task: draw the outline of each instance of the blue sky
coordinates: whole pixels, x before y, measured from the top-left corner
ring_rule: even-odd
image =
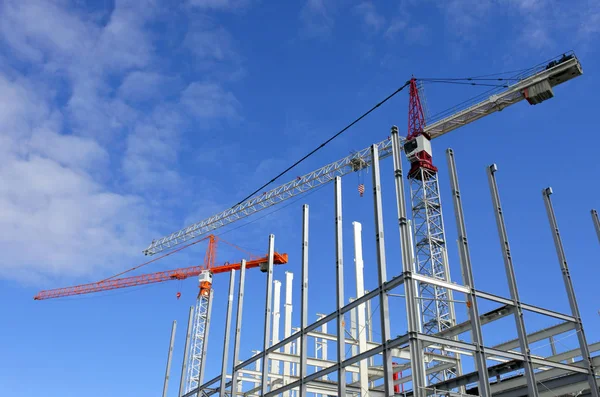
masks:
[[[426,77],[463,77],[526,68],[568,50],[575,50],[583,64],[584,76],[555,89],[556,98],[534,108],[522,103],[434,141],[441,181],[453,279],[460,278],[444,151],[449,146],[456,152],[478,288],[508,295],[485,173],[487,164],[499,163],[498,180],[523,301],[567,312],[568,308],[540,193],[548,184],[555,188],[554,202],[590,342],[600,333],[595,273],[600,252],[588,211],[600,207],[595,114],[600,59],[594,50],[600,31],[600,3],[596,0],[570,2],[523,0],[380,1],[320,0],[277,2],[245,0],[187,0],[175,5],[157,0],[131,1],[4,1],[0,3],[0,210],[0,315],[3,321],[0,349],[0,388],[17,397],[42,392],[49,396],[150,395],[160,391],[171,321],[177,319],[179,327],[172,379],[177,379],[188,307],[193,304],[197,286],[193,280],[56,301],[33,302],[37,290],[97,280],[145,261],[140,251],[153,239],[229,207],[415,75]],[[290,253],[289,269],[299,278],[301,203],[311,204],[311,314],[334,310],[333,190],[330,186],[245,227],[228,232],[223,238],[264,253],[269,232],[276,234],[277,250]],[[406,133],[407,95],[403,93],[282,179],[281,183],[385,138],[392,123]],[[344,225],[348,298],[354,293],[352,259],[352,220],[364,223],[366,288],[376,285],[371,197],[358,198],[356,175],[344,178]],[[245,319],[261,318],[244,324],[242,359],[261,347],[264,275],[249,271]],[[389,275],[399,273],[391,159],[382,163]],[[216,298],[207,377],[216,374],[222,342],[227,276],[215,277]],[[433,114],[481,92],[477,87],[426,86],[429,108]],[[145,268],[148,272],[201,263],[204,246],[199,246]],[[488,346],[515,336],[501,328],[483,333]],[[217,262],[239,260],[240,254],[222,246]],[[398,300],[392,306],[400,334],[404,303]],[[530,330],[553,324],[532,316]],[[274,275],[283,282],[285,269],[278,268]],[[296,304],[294,326],[300,323]]]

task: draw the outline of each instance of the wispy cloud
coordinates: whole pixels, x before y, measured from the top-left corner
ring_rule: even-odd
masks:
[[[316,37],[325,38],[330,36],[334,27],[334,15],[336,7],[335,0],[307,0],[300,12],[300,18],[302,25],[302,34],[308,37],[314,38]]]
[[[253,0],[189,0],[189,4],[200,9],[217,10],[226,10],[230,11],[244,8],[251,4]]]
[[[369,1],[364,1],[355,6],[354,10],[362,19],[364,25],[370,30],[376,32],[380,31],[386,24],[386,20],[377,10],[374,3]]]
[[[593,35],[599,31],[596,27],[600,18],[600,6],[597,0],[586,0],[575,2],[570,2],[531,0],[451,0],[436,3],[446,16],[447,23],[453,35],[463,41],[468,42],[476,42],[481,31],[487,27],[492,18],[510,18],[514,20],[506,26],[506,37],[515,37],[521,48],[546,51],[550,49],[563,50],[556,48],[557,44],[564,41],[564,36],[568,35],[581,45],[593,39]]]
[[[231,90],[225,88],[218,73],[209,73],[210,66],[230,64],[232,70],[241,68],[231,35],[216,23],[212,23],[208,39],[187,34],[199,44],[193,56],[204,62],[207,80],[192,82],[169,76],[163,69],[168,66],[155,46],[155,36],[148,26],[169,9],[156,1],[120,0],[100,20],[60,1],[8,0],[0,4],[0,60],[10,59],[0,66],[0,151],[3,160],[0,164],[0,249],[4,250],[0,263],[0,277],[38,282],[47,278],[89,276],[125,268],[162,226],[179,226],[182,219],[168,219],[155,213],[167,213],[165,202],[174,203],[173,197],[185,197],[185,176],[179,172],[182,132],[192,127],[241,120],[241,105]],[[214,10],[239,7],[248,2],[226,1],[196,2],[195,7]],[[190,53],[184,42],[185,33],[179,37],[179,47]]]

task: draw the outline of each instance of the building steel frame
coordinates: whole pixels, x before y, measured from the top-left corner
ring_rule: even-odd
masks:
[[[309,324],[308,320],[309,256],[309,207],[304,205],[302,211],[302,234],[300,328],[291,333],[291,321],[285,320],[284,339],[271,343],[272,323],[272,303],[274,235],[269,236],[269,254],[265,306],[265,333],[262,350],[243,362],[238,362],[241,335],[244,285],[244,265],[242,269],[238,295],[232,372],[229,376],[224,362],[221,374],[186,393],[182,397],[221,395],[234,396],[305,396],[309,394],[355,396],[463,396],[467,395],[492,396],[541,396],[571,392],[599,397],[597,379],[600,357],[591,354],[600,351],[600,343],[587,344],[550,197],[551,189],[544,189],[543,194],[571,311],[568,315],[525,303],[520,301],[495,175],[497,168],[493,165],[487,168],[490,188],[510,292],[510,299],[475,289],[460,190],[453,151],[449,148],[447,155],[459,243],[459,258],[464,280],[462,284],[416,273],[409,221],[407,217],[400,139],[394,126],[389,143],[394,159],[394,173],[402,265],[402,272],[389,278],[387,274],[379,161],[381,154],[377,144],[370,147],[373,184],[375,235],[379,285],[367,293],[362,285],[362,239],[360,223],[354,223],[355,262],[359,295],[347,302],[343,287],[343,274],[341,178],[335,178],[336,269],[336,310]],[[423,283],[465,295],[469,319],[429,335],[420,320],[419,299],[419,285]],[[518,338],[495,346],[485,346],[481,326],[514,315]],[[404,292],[407,321],[406,333],[394,337],[390,328],[390,293],[400,287]],[[427,382],[429,374],[456,368],[461,357],[473,359],[476,370],[432,384]],[[540,314],[561,321],[557,325],[529,334],[525,334],[524,311]],[[379,306],[381,341],[375,342],[364,315],[359,315],[374,302]],[[337,344],[336,359],[309,357],[309,340]],[[554,337],[569,332],[577,333],[579,348],[558,354],[554,347]],[[234,278],[232,273],[231,278],[223,359],[227,358]],[[548,356],[533,354],[529,345],[547,340],[552,344],[552,354]],[[356,330],[367,335],[366,341],[352,332],[347,335],[344,318],[347,314],[357,321]],[[482,314],[478,311],[478,298],[494,302],[500,307]],[[273,371],[273,361],[298,370]],[[323,330],[329,322],[337,323],[333,335]],[[298,353],[286,347],[293,343],[299,343]],[[291,300],[286,299],[286,314],[291,312]],[[291,281],[286,286],[286,298],[291,292]],[[351,346],[356,346],[349,357],[345,354]],[[396,385],[403,385],[403,392],[395,392]],[[472,338],[456,337],[468,332]],[[448,356],[437,352],[452,352]]]

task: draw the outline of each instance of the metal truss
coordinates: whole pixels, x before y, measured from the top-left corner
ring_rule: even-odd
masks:
[[[520,302],[515,278],[507,270],[507,279],[515,289],[508,298],[477,290],[474,284],[467,247],[466,230],[462,210],[457,211],[456,219],[462,246],[460,256],[463,273],[467,275],[465,286],[431,274],[418,273],[411,257],[409,223],[406,217],[406,207],[397,131],[393,131],[394,170],[397,192],[398,222],[402,255],[402,272],[387,279],[383,232],[383,209],[376,147],[372,147],[373,159],[375,229],[372,236],[377,242],[377,260],[370,259],[377,267],[379,278],[378,286],[340,306],[311,324],[307,324],[308,280],[308,206],[303,206],[301,327],[294,333],[287,333],[283,340],[272,342],[270,289],[273,283],[271,277],[267,277],[267,293],[265,299],[265,330],[263,350],[238,363],[236,352],[231,375],[226,374],[223,366],[220,374],[186,393],[182,397],[219,395],[275,397],[295,390],[303,397],[308,394],[330,396],[339,394],[339,389],[346,389],[341,396],[370,397],[389,397],[399,394],[391,389],[403,385],[402,396],[426,397],[431,396],[521,396],[527,394],[528,381],[521,373],[529,367],[536,371],[534,380],[544,395],[547,387],[558,395],[581,391],[596,385],[594,373],[600,360],[589,353],[600,351],[600,343],[586,344],[582,325],[562,249],[558,257],[572,309],[572,314],[564,314]],[[560,324],[527,335],[528,344],[553,342],[555,337],[576,331],[580,346],[574,350],[559,352],[553,350],[550,356],[535,355],[522,346],[522,337],[494,346],[484,346],[481,336],[481,326],[518,313],[520,317],[523,310],[529,311],[561,320]],[[353,337],[345,335],[346,329],[335,325],[331,334],[324,329],[329,322],[338,322],[361,307],[384,302],[390,292],[403,286],[406,296],[408,332],[399,335],[390,329],[389,309],[392,316],[396,308],[380,309],[382,333],[381,343],[370,339],[358,349],[351,348],[360,342]],[[471,305],[468,320],[428,333],[418,325],[419,310],[417,302],[422,300],[416,286],[425,284],[444,291],[450,297],[453,291],[467,295]],[[474,357],[477,361],[475,371],[445,378],[436,383],[426,383],[425,379],[458,368],[461,357]],[[320,356],[314,349],[307,349],[307,340],[336,344],[352,355],[333,354],[329,357]],[[340,243],[342,230],[341,226],[340,179],[335,188],[337,233],[336,238]],[[239,288],[235,340],[240,341],[243,288]],[[477,299],[485,299],[499,304],[498,308],[478,315]],[[457,208],[461,207],[456,170],[451,163],[453,198]],[[287,374],[273,371],[273,362],[288,364],[299,369]],[[551,223],[555,241],[559,243],[558,229],[552,212]],[[337,282],[336,292],[340,302],[344,299],[342,283]],[[477,335],[471,342],[457,337],[467,332]],[[300,352],[286,351],[285,347],[300,342]],[[338,256],[338,278],[342,275],[341,256]],[[223,356],[225,362],[228,339],[226,335]],[[269,241],[269,252],[273,251],[273,236]],[[368,390],[360,386],[359,380],[368,385]],[[384,365],[391,357],[393,366]],[[501,210],[498,199],[494,209]],[[502,232],[500,242],[507,240]],[[355,238],[355,249],[361,239]],[[512,268],[512,260],[504,264]],[[377,365],[370,364],[376,356]],[[362,260],[355,262],[357,270]],[[234,353],[240,346],[235,342]],[[230,303],[233,289],[230,284]],[[591,395],[597,397],[597,392],[592,390]],[[492,193],[498,193],[496,184]],[[342,254],[339,244],[336,251]],[[549,210],[550,203],[545,196]]]
[[[362,150],[307,174],[285,184],[253,197],[226,210],[178,231],[153,241],[143,252],[147,255],[152,255],[234,222],[332,181],[338,176],[343,176],[366,167],[370,164],[370,147]],[[433,139],[469,123],[507,107],[524,99],[523,90],[536,83],[547,80],[552,87],[583,74],[580,63],[573,53],[569,53],[570,58],[565,61],[554,59],[554,66],[549,68],[547,63],[537,65],[520,76],[521,81],[482,100],[464,109],[464,104],[441,115],[443,119],[428,124],[423,130]],[[391,155],[391,141],[388,139],[376,144],[381,159]]]
[[[293,197],[332,182],[336,177],[340,177],[350,173],[358,171],[371,165],[371,147],[367,147],[319,169],[297,178],[285,184],[263,193],[226,210],[162,238],[153,241],[149,247],[143,252],[147,255],[153,255],[214,230],[232,223],[280,203]],[[391,141],[389,138],[376,144],[380,159],[392,156]]]
[[[437,172],[421,167],[416,174],[409,177],[411,194],[413,235],[415,250],[415,264],[417,273],[436,279],[449,282],[449,270],[446,253],[445,238],[442,209]],[[419,282],[419,292],[421,311],[421,322],[423,333],[428,334],[435,334],[453,326],[455,321],[451,290],[428,282]],[[451,368],[439,373],[433,372],[428,375],[428,384],[431,385],[448,379],[457,375],[458,368]],[[428,351],[443,355],[450,354],[435,349],[428,349]],[[429,368],[438,365],[435,361],[428,364]]]
[[[441,114],[442,119],[438,121],[434,122],[429,121],[424,131],[433,139],[495,112],[500,111],[509,106],[519,102],[525,98],[523,94],[524,89],[542,81],[548,80],[551,86],[555,86],[583,74],[582,69],[578,60],[573,53],[568,53],[574,56],[564,62],[557,64],[551,68],[547,68],[548,63],[544,63],[530,69],[524,74],[520,76],[521,80],[515,84],[502,91],[502,87],[487,98],[468,107],[461,110],[451,109],[447,112],[451,115]],[[558,57],[553,60],[558,62]]]
[[[208,296],[199,295],[196,303],[192,333],[191,353],[189,359],[186,388],[186,392],[197,389],[203,380],[204,368],[204,358],[206,354],[208,338],[208,333],[210,326],[210,314],[212,306],[212,301],[213,291],[211,290]]]

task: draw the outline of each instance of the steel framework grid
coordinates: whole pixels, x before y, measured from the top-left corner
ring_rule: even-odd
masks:
[[[476,307],[475,297],[488,299],[505,305],[510,308],[509,312],[516,313],[520,308],[566,321],[568,329],[577,328],[579,334],[583,335],[583,328],[577,314],[568,315],[521,303],[517,300],[500,297],[475,289],[474,284],[464,286],[424,275],[416,274],[410,251],[403,248],[409,246],[410,237],[403,194],[397,194],[398,213],[403,259],[403,273],[388,281],[380,279],[380,284],[377,288],[310,325],[306,325],[306,300],[308,288],[308,207],[304,205],[303,250],[302,270],[303,274],[302,291],[302,326],[300,331],[265,349],[244,362],[234,366],[233,375],[259,360],[263,369],[268,365],[268,355],[297,339],[301,340],[300,368],[303,374],[287,385],[274,389],[277,383],[272,380],[268,392],[263,388],[262,396],[274,396],[299,387],[301,396],[303,388],[330,373],[339,372],[367,358],[384,353],[390,356],[399,351],[409,351],[413,391],[404,395],[422,396],[437,394],[445,385],[446,395],[459,395],[451,391],[477,380],[482,396],[489,383],[489,378],[481,379],[482,368],[478,368],[478,373],[469,374],[434,385],[425,385],[424,349],[432,345],[442,346],[460,353],[514,362],[509,362],[499,365],[504,371],[524,368],[522,364],[529,361],[537,368],[550,368],[585,375],[589,381],[591,396],[599,395],[593,374],[594,368],[591,361],[584,367],[557,362],[538,357],[529,358],[527,353],[518,352],[486,347],[477,342],[471,343],[447,339],[463,332],[481,333],[481,324],[471,315],[468,325],[460,324],[433,335],[424,334],[418,323],[419,312],[416,303],[417,283],[427,282],[438,287],[464,293],[473,298]],[[339,320],[344,314],[377,297],[387,297],[388,292],[403,284],[408,297],[412,294],[416,299],[406,299],[408,314],[408,333],[392,339],[384,338],[383,343],[355,356],[345,359],[337,358],[335,364],[310,374],[306,374],[306,337],[320,327],[333,320]],[[375,219],[382,219],[381,201],[376,198],[380,191],[377,146],[372,146],[374,175]],[[220,375],[184,395],[188,397],[196,394],[211,395],[217,392],[214,386],[222,380]],[[403,192],[402,168],[399,159],[399,145],[392,145],[396,150],[394,158],[394,172],[398,192]],[[470,262],[465,260],[468,253],[464,229],[462,235],[463,247],[460,257],[462,267],[470,270]],[[461,210],[457,215],[457,227],[465,228]],[[383,370],[384,385],[390,383],[392,373]],[[379,272],[385,274],[385,260],[378,259]],[[452,184],[456,207],[459,196],[457,185]],[[371,395],[394,395],[386,391],[373,390]],[[376,238],[383,248],[383,234],[379,232],[379,224]],[[590,352],[586,345],[581,345],[577,354]],[[389,327],[389,318],[382,315],[382,325]],[[487,367],[488,376],[502,369]],[[570,278],[565,278],[565,286],[571,290]],[[392,131],[392,142],[397,142],[397,132]],[[269,379],[262,378],[263,387],[269,385]],[[227,389],[232,384],[224,379]],[[562,261],[563,273],[567,261]],[[482,323],[487,318],[485,314],[480,319]],[[269,309],[264,322],[268,323]],[[267,285],[267,297],[271,288]],[[238,316],[242,310],[238,306]],[[555,242],[560,238],[555,235]],[[266,377],[271,377],[267,370]]]

